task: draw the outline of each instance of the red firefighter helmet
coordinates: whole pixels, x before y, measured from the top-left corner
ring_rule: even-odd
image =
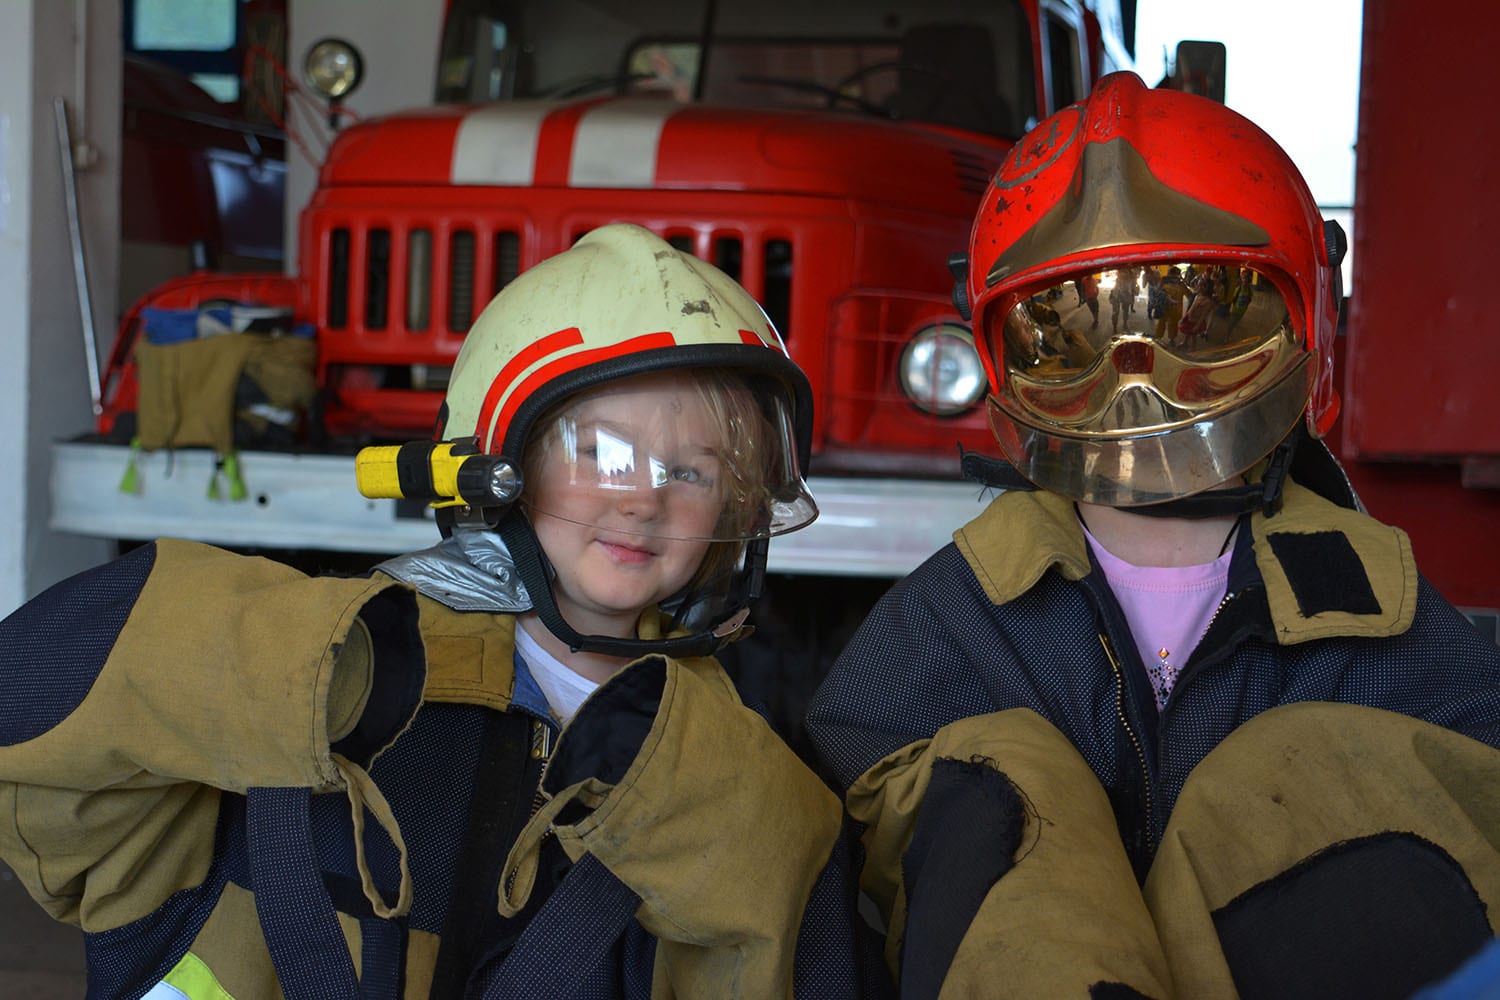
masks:
[[[1105,76],[1086,101],[1063,109],[1034,128],[1014,147],[991,181],[972,229],[966,292],[973,307],[974,333],[991,385],[991,423],[1006,458],[1038,486],[1079,500],[1121,506],[1160,503],[1198,494],[1245,472],[1278,447],[1303,415],[1314,437],[1329,430],[1339,407],[1331,376],[1343,233],[1322,220],[1305,182],[1283,150],[1256,125],[1218,103],[1187,93],[1149,89],[1132,73]],[[1100,297],[1086,300],[1081,289],[1089,277],[1100,283]]]

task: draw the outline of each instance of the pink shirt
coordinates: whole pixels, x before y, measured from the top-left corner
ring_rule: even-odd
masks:
[[[1109,552],[1084,526],[1085,535],[1119,605],[1123,611],[1154,690],[1158,709],[1163,707],[1181,669],[1200,640],[1227,592],[1228,571],[1233,552],[1232,545],[1212,563],[1183,567],[1143,567],[1130,564]]]

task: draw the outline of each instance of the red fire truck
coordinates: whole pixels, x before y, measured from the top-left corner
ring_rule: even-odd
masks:
[[[127,539],[173,534],[239,547],[383,553],[430,544],[434,530],[422,511],[354,494],[351,455],[356,445],[428,435],[449,368],[479,307],[517,273],[604,221],[636,221],[731,272],[765,305],[817,393],[813,481],[823,518],[771,547],[775,573],[844,577],[857,606],[888,578],[909,570],[980,509],[980,492],[955,479],[958,447],[993,450],[982,412],[983,381],[967,330],[950,300],[946,256],[963,248],[973,208],[991,170],[1029,123],[1082,95],[1099,75],[1127,64],[1131,4],[1069,0],[904,0],[887,4],[588,0],[452,1],[445,29],[435,107],[347,126],[331,147],[299,227],[300,271],[282,276],[199,273],[160,286],[127,314],[109,363],[98,437],[56,447],[54,526]],[[1385,0],[1366,11],[1352,304],[1343,354],[1342,456],[1369,509],[1412,533],[1420,565],[1441,591],[1492,630],[1500,600],[1500,420],[1488,373],[1500,370],[1500,338],[1489,331],[1484,227],[1500,224],[1500,203],[1478,167],[1500,149],[1460,101],[1423,100],[1381,68],[1412,61],[1426,14],[1414,0]],[[99,484],[119,479],[137,396],[131,347],[151,332],[146,318],[233,303],[280,312],[316,337],[318,398],[296,451],[244,450],[244,501],[209,501],[202,488],[215,457],[186,451],[141,457],[141,491],[100,507]],[[1454,94],[1483,94],[1482,60],[1454,57],[1479,34],[1434,37],[1428,63],[1472,78]],[[1464,138],[1441,157],[1409,137],[1436,134]]]
[[[370,504],[353,495],[348,457],[358,445],[428,435],[451,364],[478,309],[514,275],[608,220],[636,221],[727,270],[763,302],[817,392],[813,466],[825,515],[814,530],[777,547],[780,570],[885,575],[904,573],[979,509],[979,491],[953,480],[958,448],[989,448],[982,375],[969,333],[951,302],[946,257],[964,247],[973,210],[993,168],[1028,124],[1081,96],[1101,74],[1130,64],[1120,4],[1075,0],[903,0],[874,7],[860,2],[728,4],[610,0],[453,0],[444,29],[435,107],[346,126],[330,148],[299,228],[300,271],[287,275],[199,272],[161,285],[128,311],[106,368],[100,440],[59,446],[56,525],[132,539],[170,532],[229,545],[395,551],[431,540],[431,526],[393,504]],[[317,395],[296,452],[247,449],[240,456],[246,502],[211,502],[191,464],[215,459],[184,450],[138,457],[137,494],[122,496],[105,517],[71,508],[70,474],[118,479],[138,402],[134,346],[183,314],[230,305],[282,311],[288,327],[315,333]]]
[[[1500,642],[1500,397],[1493,385],[1500,368],[1500,324],[1490,300],[1494,235],[1500,228],[1500,191],[1487,171],[1500,152],[1500,130],[1490,127],[1484,107],[1494,86],[1487,67],[1494,31],[1437,35],[1431,31],[1432,8],[1412,0],[1369,0],[1364,4],[1353,236],[1354,266],[1341,359],[1343,407],[1333,443],[1365,505],[1378,517],[1410,533],[1419,567],[1452,602],[1468,609],[1477,625]],[[1441,93],[1401,85],[1395,66],[1446,66]],[[1481,0],[1463,0],[1443,10],[1456,23],[1491,24],[1492,9]]]

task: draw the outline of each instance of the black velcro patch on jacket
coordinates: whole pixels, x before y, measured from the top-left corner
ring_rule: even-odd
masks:
[[[1310,533],[1281,532],[1269,535],[1268,540],[1275,556],[1284,568],[1302,615],[1309,618],[1328,610],[1363,615],[1380,615],[1382,608],[1371,587],[1364,566],[1345,535],[1330,531]]]
[[[907,922],[902,946],[900,996],[905,1000],[927,1000],[938,995],[960,943],[990,888],[1010,869],[1024,829],[1025,807],[1009,778],[986,761],[939,758],[933,765],[930,783],[918,812],[911,842],[901,861],[908,904]]]
[[[1109,981],[1103,981],[1089,985],[1089,1000],[1153,1000],[1127,984]]]
[[[1407,997],[1419,987],[1449,974],[1491,937],[1485,906],[1461,866],[1444,849],[1411,833],[1386,833],[1337,844],[1308,857],[1291,869],[1258,884],[1212,914],[1237,991],[1245,998]]]

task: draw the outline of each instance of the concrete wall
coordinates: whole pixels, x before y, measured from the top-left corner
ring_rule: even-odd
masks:
[[[0,366],[0,567],[0,613],[6,612],[47,586],[110,555],[107,543],[49,531],[50,441],[91,429],[92,410],[83,331],[74,279],[54,109],[58,96],[69,102],[74,142],[86,149],[76,178],[100,354],[108,349],[116,308],[113,281],[97,277],[115,275],[119,222],[120,81],[119,0],[14,0],[0,5],[0,296],[8,310],[0,341],[5,349]],[[100,484],[100,503],[109,503],[114,484]]]
[[[59,580],[113,555],[109,542],[49,531],[50,442],[92,429],[92,399],[68,227],[53,101],[60,96],[68,102],[75,148],[76,173],[99,365],[111,347],[118,308],[121,15],[120,0],[8,0],[0,5],[0,297],[7,305],[7,321],[0,331],[0,471],[0,616]],[[362,118],[431,102],[444,0],[290,0],[288,68],[300,77],[301,57],[312,41],[331,35],[345,37],[365,55],[365,81],[347,103]],[[288,178],[288,268],[296,267],[296,217],[315,186],[317,166],[291,151]],[[98,483],[98,504],[112,504],[117,483]],[[312,140],[308,146],[320,158],[325,144]]]

